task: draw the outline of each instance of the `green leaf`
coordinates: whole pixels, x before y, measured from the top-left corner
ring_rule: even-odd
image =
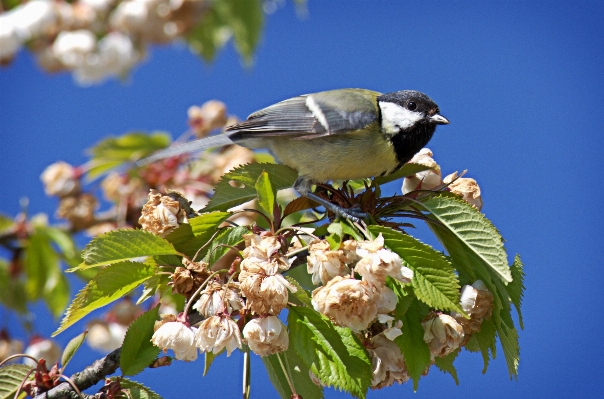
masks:
[[[159,319],[159,306],[156,306],[139,316],[129,327],[124,338],[120,359],[120,366],[123,375],[130,376],[136,375],[149,366],[160,353],[160,349],[151,343],[151,339],[153,335],[155,322]]]
[[[26,377],[32,367],[19,364],[11,364],[0,367],[0,399],[13,399],[21,383]],[[33,378],[33,373],[26,379],[31,381]]]
[[[98,274],[78,293],[68,309],[65,316],[61,322],[60,326],[51,336],[55,336],[94,310],[104,306],[126,295],[150,278],[156,275],[157,270],[155,266],[137,262],[123,261],[106,267],[100,270]]]
[[[394,342],[399,346],[404,357],[409,374],[413,380],[414,390],[417,390],[419,380],[422,374],[430,366],[431,360],[430,351],[424,339],[424,330],[421,322],[423,318],[420,313],[420,303],[416,300],[410,305],[405,313],[399,317],[404,322],[401,330],[403,334],[395,338]]]
[[[224,349],[219,352],[219,353],[215,354],[211,351],[207,351],[205,352],[203,377],[205,377],[209,371],[210,368],[214,360],[219,356],[224,353]]]
[[[279,395],[283,399],[290,399],[293,393],[292,392],[285,374],[282,365],[287,368],[291,377],[295,391],[299,395],[303,398],[312,398],[320,399],[324,397],[322,388],[313,383],[309,375],[309,368],[307,367],[291,345],[287,351],[262,358],[270,380]]]
[[[264,210],[271,221],[273,220],[273,216],[276,199],[276,191],[273,185],[267,172],[263,171],[258,178],[255,185],[255,188],[257,192],[257,197],[259,206]]]
[[[51,286],[57,281],[48,281],[50,277],[61,273],[58,257],[51,245],[50,241],[45,233],[45,227],[37,227],[29,238],[25,254],[24,261],[25,270],[27,277],[25,288],[28,296],[31,300],[36,300],[42,298],[47,285]]]
[[[444,357],[438,357],[434,358],[436,367],[441,371],[446,374],[450,374],[454,380],[457,386],[459,385],[459,381],[458,377],[457,372],[453,364],[454,361],[457,357],[460,351],[459,349],[450,353]]]
[[[234,38],[236,49],[246,62],[250,62],[254,51],[259,41],[263,23],[264,15],[262,9],[262,2],[259,0],[223,0],[214,3],[216,10],[232,31]]]
[[[334,326],[329,320],[310,308],[302,307],[291,307],[288,316],[288,324],[290,331],[290,343],[303,361],[321,381],[326,386],[332,386],[345,391],[359,398],[364,398],[371,383],[371,374],[372,370],[371,361],[363,345],[350,329]]]
[[[314,208],[320,206],[319,204],[313,201],[306,197],[298,197],[289,202],[286,206],[283,212],[283,219],[288,216],[297,212]]]
[[[162,399],[162,397],[153,391],[149,388],[137,382],[124,378],[120,378],[120,384],[121,388],[128,391],[128,398],[133,399]],[[111,377],[111,381],[115,381],[119,377]]]
[[[61,360],[61,364],[63,369],[64,370],[67,365],[73,357],[83,343],[88,332],[88,330],[86,330],[69,341],[62,354]]]
[[[432,307],[443,310],[451,310],[460,313],[464,313],[459,304],[460,288],[457,276],[454,271],[453,267],[449,262],[440,252],[408,235],[385,227],[377,226],[368,226],[371,233],[377,235],[381,232],[386,246],[401,257],[403,264],[413,270],[414,274],[411,284],[418,299]]]
[[[190,257],[197,255],[196,259],[202,259],[207,252],[208,248],[205,248],[197,254],[198,250],[208,242],[216,232],[218,228],[231,214],[227,212],[209,212],[193,218],[189,220],[189,224],[182,224],[175,230],[166,237],[166,238],[178,251],[185,254]]]
[[[511,273],[514,280],[506,286],[506,289],[511,301],[514,305],[518,314],[519,323],[521,329],[524,329],[523,320],[521,310],[521,304],[524,292],[524,266],[521,260],[519,255],[516,255],[514,262],[511,267]]]
[[[222,19],[219,13],[213,8],[209,8],[194,28],[186,34],[186,39],[189,45],[194,52],[202,56],[206,62],[210,62],[215,58],[216,52],[226,44],[230,37],[229,30],[226,24]]]
[[[206,261],[211,265],[212,265],[229,252],[232,249],[224,246],[218,246],[221,245],[236,246],[244,240],[243,236],[249,232],[248,228],[244,226],[238,226],[240,227],[225,228],[213,239],[210,248],[207,252]],[[212,256],[209,256],[211,252]]]
[[[397,297],[397,303],[395,309],[395,319],[400,320],[410,307],[416,299],[412,292],[412,289],[408,285],[404,285],[397,280],[387,277],[386,286],[393,290],[393,291]]]
[[[75,258],[79,257],[79,251],[78,251],[71,235],[57,228],[50,227],[46,227],[45,231],[48,236],[59,248],[64,258],[68,261]]]
[[[296,281],[297,285],[300,285],[304,290],[311,291],[316,288],[312,281],[312,275],[308,273],[306,264],[302,264],[298,266],[290,269],[284,272],[285,275]],[[293,293],[294,296],[297,293]]]
[[[413,163],[407,163],[400,168],[400,169],[393,173],[385,176],[377,177],[374,180],[375,184],[380,185],[408,176],[410,176],[423,171],[431,169],[430,167],[424,165]]]
[[[43,293],[43,298],[53,317],[58,318],[64,313],[65,309],[69,302],[70,298],[70,294],[69,283],[65,274],[58,268],[50,271]]]
[[[440,224],[437,229],[447,228],[453,237],[442,235],[438,238],[447,241],[442,241],[445,248],[461,244],[472,258],[482,263],[499,277],[503,282],[508,283],[512,281],[511,272],[507,262],[507,258],[502,237],[489,220],[475,208],[452,194],[442,193],[426,200],[421,204]],[[449,252],[453,258],[457,254]],[[451,239],[459,242],[449,243]]]
[[[117,137],[110,137],[103,140],[87,151],[92,155],[87,177],[93,179],[106,172],[125,163],[130,163],[147,156],[170,145],[171,139],[170,134],[163,132],[155,132],[148,134],[141,132],[133,132]]]
[[[207,205],[202,211],[206,212],[218,210],[224,211],[247,202],[255,198],[257,194],[255,187],[255,183],[262,172],[266,171],[269,175],[275,191],[292,187],[297,177],[297,172],[287,166],[278,164],[263,164],[254,163],[241,166],[230,171],[223,176],[221,181],[216,185],[215,192]],[[233,182],[239,187],[233,187],[229,182]]]
[[[302,304],[312,309],[312,301],[310,296],[306,290],[301,286],[297,280],[293,278],[288,274],[285,278],[293,285],[298,289],[290,294],[290,295],[299,300],[301,304]],[[308,273],[306,274],[311,276]]]
[[[1,214],[0,215],[0,232],[2,232],[9,229],[10,228],[14,225],[14,223],[13,219],[5,215]]]
[[[0,258],[0,303],[7,308],[15,311],[23,315],[28,313],[27,304],[27,296],[24,284],[22,280],[12,276],[9,270],[9,264]]]
[[[83,251],[82,256],[84,261],[81,265],[74,269],[68,269],[72,271],[107,265],[118,262],[146,256],[171,255],[177,255],[178,251],[165,239],[144,230],[124,229],[120,229],[106,233],[95,238],[89,243]]]
[[[493,311],[493,319],[506,361],[510,378],[517,378],[520,352],[518,337],[518,333],[514,326],[510,313],[508,309],[502,309],[498,312]]]
[[[486,373],[491,358],[496,358],[496,328],[492,318],[484,321],[481,324],[481,328],[479,332],[473,334],[467,346],[468,350],[472,350],[470,343],[474,342],[477,346],[482,355],[484,367],[483,366],[482,374]]]

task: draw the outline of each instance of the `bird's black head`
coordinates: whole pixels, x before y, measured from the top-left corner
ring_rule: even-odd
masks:
[[[417,91],[405,90],[381,95],[377,99],[380,110],[382,132],[390,139],[393,144],[398,161],[402,164],[407,162],[422,148],[429,142],[438,124],[449,124],[448,120],[439,114],[439,109],[436,103],[425,94]]]

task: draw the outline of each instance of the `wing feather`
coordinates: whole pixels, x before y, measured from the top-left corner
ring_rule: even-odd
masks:
[[[226,131],[233,140],[241,140],[271,136],[288,136],[294,138],[310,139],[360,129],[374,122],[378,118],[376,99],[378,93],[366,90],[352,89],[354,90],[335,90],[300,96],[285,100],[253,113],[244,121],[227,128]],[[341,108],[342,104],[352,103],[351,109]]]

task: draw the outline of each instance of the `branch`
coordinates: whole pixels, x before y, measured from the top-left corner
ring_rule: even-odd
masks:
[[[94,385],[98,382],[102,380],[108,375],[113,374],[119,366],[121,348],[118,348],[106,356],[97,360],[90,366],[81,371],[74,374],[70,377],[77,387],[82,391]],[[72,399],[80,398],[78,395],[66,381],[48,391],[38,395],[34,399]],[[84,397],[94,397],[94,395],[91,396],[87,395]]]

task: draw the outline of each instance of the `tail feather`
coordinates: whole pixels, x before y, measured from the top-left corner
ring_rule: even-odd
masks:
[[[144,166],[153,162],[179,155],[200,151],[211,148],[220,147],[225,145],[234,144],[227,134],[218,134],[191,142],[185,143],[171,147],[165,149],[157,152],[150,156],[142,159],[136,162],[135,166],[139,167]]]

